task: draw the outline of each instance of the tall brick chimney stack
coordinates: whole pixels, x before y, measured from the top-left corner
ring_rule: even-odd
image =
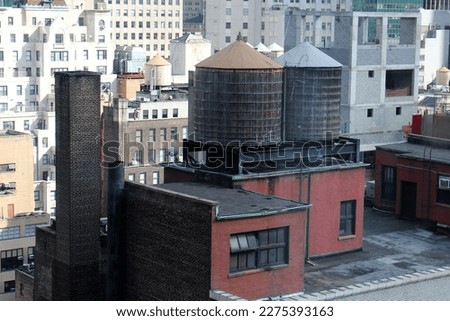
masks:
[[[99,300],[103,298],[103,294],[100,273],[100,246],[99,225],[101,213],[101,152],[100,77],[99,73],[83,71],[55,72],[56,126],[56,166],[57,170],[56,189],[57,210],[55,270],[53,276],[53,300]]]

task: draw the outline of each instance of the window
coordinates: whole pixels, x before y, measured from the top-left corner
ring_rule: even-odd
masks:
[[[355,225],[356,203],[355,199],[350,201],[345,201],[341,202],[340,209],[340,221],[339,236],[355,235]]]
[[[24,120],[24,130],[30,130],[30,121],[28,120]]]
[[[103,35],[99,35],[98,40],[99,43],[104,43],[105,41],[105,36]]]
[[[0,103],[0,112],[4,111],[8,111],[8,104],[6,103]]]
[[[139,182],[142,184],[146,184],[146,173],[144,172],[142,173],[140,173],[139,176]]]
[[[0,61],[4,61],[4,52],[2,51],[0,51]]]
[[[437,197],[436,201],[439,203],[450,205],[450,175],[446,176],[442,175],[438,175],[438,184]]]
[[[68,51],[51,51],[51,61],[68,61]]]
[[[22,95],[22,85],[16,85],[16,94],[20,96]]]
[[[50,190],[50,201],[55,201],[56,199],[56,190],[52,190],[51,192]]]
[[[261,269],[278,265],[288,264],[288,243],[289,231],[288,227],[283,227],[281,228],[271,229],[247,233],[237,234],[230,235],[230,273],[232,273],[254,269]]]
[[[107,72],[107,66],[97,66],[96,69],[96,71],[102,74],[106,74]]]
[[[89,51],[87,50],[83,50],[83,60],[88,60],[89,58]]]
[[[38,225],[32,224],[28,225],[26,225],[25,228],[25,236],[35,236],[36,232],[36,226]]]
[[[29,88],[29,94],[32,95],[38,95],[39,93],[39,86],[37,85],[30,85]]]
[[[188,137],[188,127],[183,127],[182,130],[182,137],[183,139],[187,139]]]
[[[226,8],[226,14],[227,16],[231,16],[231,8]]]
[[[8,25],[13,25],[14,23],[14,18],[12,17],[8,17]]]
[[[248,24],[249,23],[245,22],[243,24],[243,29],[248,29]]]
[[[19,55],[18,51],[13,51],[13,59],[14,61],[18,61],[19,59]]]
[[[368,77],[370,78],[374,78],[374,70],[369,70],[368,73]]]
[[[400,107],[396,107],[396,115],[401,115],[401,112],[402,108]]]
[[[167,150],[165,149],[160,149],[159,162],[166,162],[167,158]]]
[[[107,58],[107,50],[97,50],[97,59],[100,60],[106,60]]]
[[[0,254],[1,258],[1,270],[3,271],[8,270],[12,270],[17,268],[23,264],[23,249],[19,248],[20,249],[14,249],[3,251],[2,250]]]
[[[26,77],[31,77],[32,76],[32,72],[31,67],[26,67]]]
[[[37,51],[35,52],[36,56],[36,61],[40,61],[40,51]]]
[[[373,109],[371,108],[370,107],[367,111],[367,117],[373,117]]]
[[[11,43],[15,43],[16,41],[16,34],[10,34],[10,41]]]
[[[31,54],[31,50],[26,50],[26,61],[31,61],[32,55]]]
[[[225,42],[228,43],[232,42],[231,41],[231,37],[230,36],[226,36],[225,38]]]
[[[3,130],[15,130],[15,121],[3,121]]]
[[[161,128],[160,131],[160,141],[166,141],[166,128]]]
[[[159,172],[157,171],[153,171],[152,174],[152,184],[159,184]]]
[[[136,130],[136,140],[134,141],[138,142],[142,142],[142,130]]]
[[[177,118],[178,116],[178,108],[174,108],[172,113],[172,117]]]
[[[36,190],[38,191],[34,191],[34,201],[40,201],[40,191]]]
[[[168,116],[168,110],[166,109],[162,109],[162,118],[167,118]]]
[[[149,141],[154,142],[155,140],[155,130],[156,129],[152,128],[150,129],[149,130]]]
[[[48,165],[48,154],[44,154],[42,157],[42,164],[44,165]]]
[[[18,238],[20,237],[20,227],[18,226],[16,226],[14,227],[1,228],[0,231],[0,240],[4,240]]]
[[[152,119],[157,119],[158,117],[158,110],[154,109],[152,111]]]
[[[173,127],[171,128],[171,132],[170,134],[171,140],[176,140],[178,138],[177,135],[177,127]]]
[[[58,44],[62,44],[63,42],[63,34],[55,34],[55,43]]]
[[[28,247],[28,264],[30,264],[34,262],[34,247]]]
[[[381,198],[385,200],[394,201],[396,200],[396,168],[394,167],[382,165],[381,190]]]
[[[228,29],[231,29],[231,22],[226,22],[226,27],[224,28]]]
[[[149,111],[147,110],[143,110],[143,119],[149,119]]]
[[[37,67],[36,70],[36,77],[40,77],[41,73],[40,72],[40,67]]]
[[[8,94],[7,86],[0,86],[0,96],[7,96]]]

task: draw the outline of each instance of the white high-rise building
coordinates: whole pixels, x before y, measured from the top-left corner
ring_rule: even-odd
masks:
[[[285,44],[285,39],[289,30],[300,27],[290,21],[289,17],[292,11],[301,11],[304,19],[301,23],[301,33],[291,40],[297,43],[305,41],[310,42],[317,47],[327,47],[334,41],[334,29],[333,25],[334,19],[330,12],[351,10],[351,0],[308,0],[304,1],[296,0],[257,0],[253,1],[233,0],[222,1],[215,0],[205,2],[205,38],[211,41],[213,50],[217,51],[225,47],[235,40],[238,33],[242,34],[244,40],[255,46],[259,42],[269,45],[275,42],[287,50],[293,48],[295,44],[287,48]]]
[[[0,130],[13,129],[30,133],[34,136],[34,180],[55,180],[54,160],[55,156],[55,120],[54,73],[59,71],[78,70],[88,70],[102,73],[102,81],[106,88],[114,88],[115,75],[112,74],[113,56],[114,49],[111,43],[111,19],[109,10],[85,9],[89,7],[82,1],[71,1],[67,4],[63,0],[47,1],[28,0],[18,7],[3,7],[0,13],[0,38]]]
[[[144,48],[148,59],[152,58],[158,54],[166,58],[170,57],[169,45],[171,40],[180,37],[183,32],[183,4],[181,0],[108,0],[107,8],[111,10],[112,28],[112,40],[115,45],[126,46],[138,46]]]

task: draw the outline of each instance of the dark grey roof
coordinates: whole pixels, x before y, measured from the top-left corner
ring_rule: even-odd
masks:
[[[397,154],[397,157],[404,158],[408,158],[412,159],[430,161],[438,163],[449,164],[450,166],[450,149],[432,147],[425,145],[406,142],[404,143],[392,144],[377,146],[377,148],[382,150],[391,151]]]
[[[234,219],[246,217],[261,216],[279,214],[296,210],[304,210],[311,206],[305,204],[284,199],[277,197],[265,195],[249,191],[238,189],[231,189],[218,186],[199,183],[184,182],[182,183],[173,183],[158,185],[157,188],[179,193],[192,197],[216,202],[219,207],[217,219]]]

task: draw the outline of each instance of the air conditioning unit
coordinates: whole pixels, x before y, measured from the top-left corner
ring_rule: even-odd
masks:
[[[440,177],[439,180],[439,188],[448,189],[450,189],[450,177]]]

